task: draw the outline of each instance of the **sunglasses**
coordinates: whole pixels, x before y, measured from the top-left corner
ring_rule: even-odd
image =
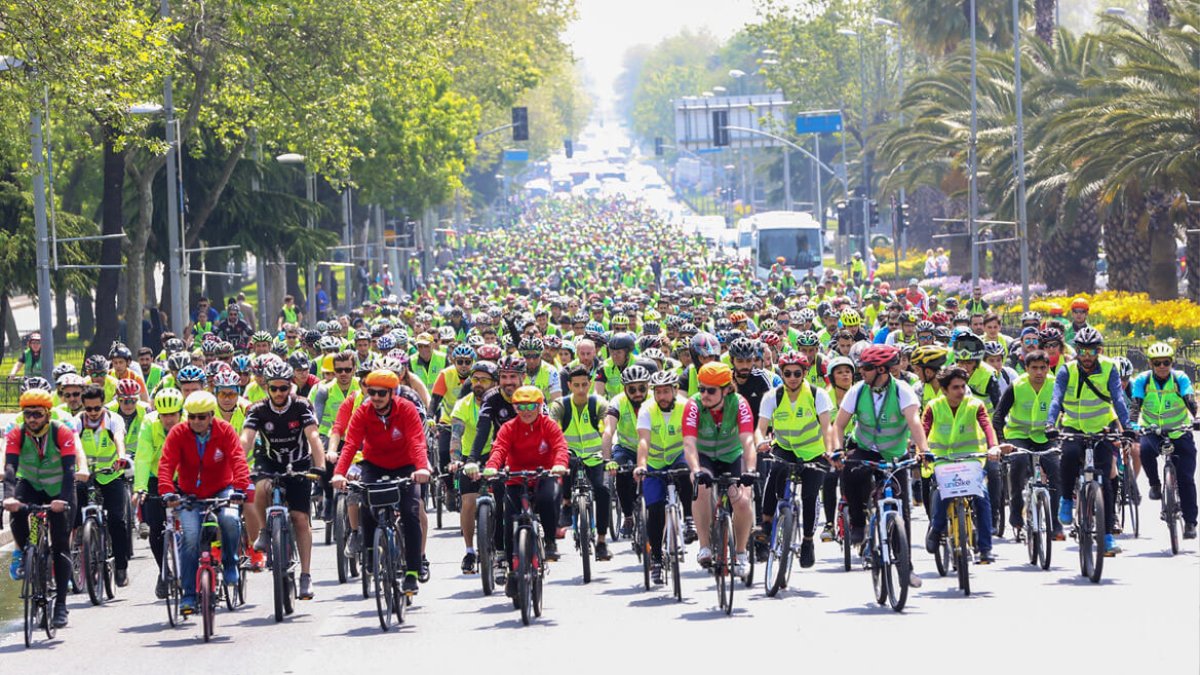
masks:
[[[542,404],[536,403],[523,403],[521,404],[516,404],[515,407],[518,411],[527,412],[531,412],[539,410]]]
[[[269,392],[287,392],[291,390],[291,385],[269,385]]]
[[[216,396],[221,397],[231,396],[234,397],[238,396],[240,393],[238,389],[233,387],[224,387],[216,389]]]
[[[1078,356],[1095,356],[1099,354],[1099,348],[1079,348],[1077,352]]]
[[[190,420],[199,421],[201,422],[210,420],[213,416],[213,413],[189,413],[188,418]]]
[[[701,386],[698,388],[701,393],[708,394],[717,394],[721,392],[721,387],[715,387]]]
[[[470,380],[472,384],[476,384],[486,386],[490,385],[495,381],[491,378],[483,378],[475,377]]]
[[[1037,346],[1039,343],[1037,339],[1034,339],[1030,340],[1025,340],[1023,341],[1023,345],[1028,346]]]
[[[625,391],[631,393],[644,393],[648,390],[646,385],[630,385],[625,387]]]
[[[803,377],[805,371],[801,370],[783,370],[782,373],[782,377],[787,378],[798,378]]]
[[[898,322],[888,322],[888,326],[892,328],[898,327],[901,324]]]
[[[384,389],[369,388],[367,391],[368,396],[374,398],[383,398],[391,396],[392,391],[388,389]]]
[[[298,334],[287,334],[284,336],[288,339],[294,339],[298,338]]]
[[[136,397],[123,397],[118,399],[120,403],[125,404],[133,404],[137,403],[139,399]]]
[[[41,419],[45,417],[47,414],[39,411],[28,410],[23,412],[24,419],[31,420]]]
[[[335,373],[340,374],[347,374],[355,372],[353,367],[349,367],[347,368],[335,368]]]
[[[59,394],[61,398],[78,398],[81,396],[81,392],[63,392]]]
[[[540,358],[542,352],[536,351],[530,351],[526,352],[522,352],[522,356],[527,359],[536,358]]]
[[[1168,359],[1160,359],[1156,360],[1152,360],[1150,364],[1154,367],[1170,366],[1172,365],[1172,361]]]
[[[103,411],[103,406],[86,406],[85,404],[84,409],[85,411],[90,413]]]
[[[465,365],[469,366],[474,362],[470,359],[456,359],[455,362],[456,365]]]
[[[860,370],[865,373],[871,373],[879,370],[878,366],[872,365],[866,364],[868,365],[861,365]]]
[[[89,372],[89,376],[93,378],[100,378],[108,376],[106,371],[95,371],[90,373]]]

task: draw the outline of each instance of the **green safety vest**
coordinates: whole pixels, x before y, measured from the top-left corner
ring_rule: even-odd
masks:
[[[979,399],[968,396],[964,397],[957,410],[953,412],[946,398],[944,395],[935,398],[928,406],[933,415],[933,421],[928,438],[930,453],[942,458],[957,454],[982,452],[986,450],[984,433],[977,420],[978,412],[983,404]]]
[[[1035,392],[1027,374],[1019,377],[1013,384],[1013,404],[1005,425],[1004,434],[1006,439],[1026,439],[1040,444],[1048,442],[1044,432],[1050,404],[1053,397],[1053,385],[1048,381],[1044,382],[1040,390]]]
[[[119,457],[115,441],[109,431],[103,428],[96,430],[87,429],[80,418],[80,438],[82,447],[88,460],[89,468],[93,471],[111,468]],[[121,478],[121,474],[110,474],[96,477],[97,484],[106,485]]]
[[[136,413],[132,422],[127,425],[125,438],[127,454],[132,458],[136,458],[136,453],[138,446],[140,435],[140,429],[149,410],[149,406],[140,401],[136,405]],[[119,403],[115,400],[106,405],[111,414],[119,416]]]
[[[468,393],[457,401],[451,413],[451,419],[461,419],[464,423],[464,429],[461,440],[461,447],[464,453],[469,455],[477,434],[477,422],[479,415],[479,406],[473,393]],[[481,455],[485,457],[490,454],[492,443],[490,439],[483,449]]]
[[[699,411],[699,422],[696,443],[699,454],[723,462],[732,462],[740,457],[743,450],[739,434],[737,420],[740,396],[733,394],[726,396],[723,406],[722,422],[718,428],[711,414],[700,402],[700,394],[691,397]]]
[[[298,308],[294,306],[289,308],[289,307],[285,305],[280,309],[284,316],[284,322],[289,323],[294,325],[298,323]]]
[[[564,434],[569,449],[575,456],[580,457],[587,466],[598,466],[603,460],[601,453],[602,440],[599,425],[600,421],[599,402],[596,396],[590,394],[587,404],[580,409],[576,409],[570,396],[561,400],[563,408],[559,422]]]
[[[343,391],[335,380],[320,386],[325,387],[327,393],[318,430],[320,435],[327,437],[341,405],[349,393],[359,387],[359,382],[357,376],[351,380],[349,391]]]
[[[638,445],[637,422],[637,412],[633,407],[626,394],[622,392],[613,398],[611,402],[617,404],[619,415],[617,420],[616,435],[616,444],[625,449],[635,453]]]
[[[145,382],[147,393],[155,391],[164,374],[164,369],[160,366],[152,363],[149,374],[145,377]]]
[[[148,491],[150,477],[156,477],[167,432],[160,419],[157,412],[150,412],[141,426],[139,444],[142,451],[135,458],[134,492]]]
[[[899,405],[897,386],[895,380],[890,379],[885,394],[883,407],[877,418],[870,387],[865,385],[861,386],[855,409],[855,416],[857,420],[854,437],[859,446],[877,451],[886,459],[891,460],[899,458],[906,452],[909,438],[909,429]]]
[[[922,406],[931,402],[940,394],[940,390],[935,389],[931,383],[924,383],[919,390]]]
[[[197,320],[192,327],[193,336],[200,336],[206,333],[213,332],[214,326],[211,321],[205,322]]]
[[[431,390],[438,374],[447,367],[446,360],[446,356],[440,352],[434,351],[427,367],[422,365],[419,358],[412,358],[410,362],[413,371],[425,385],[427,390]]]
[[[253,403],[267,398],[267,391],[256,382],[253,378],[247,385],[243,395],[249,402]]]
[[[1100,359],[1100,372],[1088,376],[1089,386],[1080,380],[1079,362],[1070,362],[1067,366],[1069,377],[1067,389],[1064,395],[1062,405],[1062,421],[1065,426],[1087,434],[1098,433],[1117,419],[1110,401],[1097,395],[1097,391],[1106,396],[1108,384],[1112,369],[1112,362],[1105,359]]]
[[[987,395],[987,391],[991,381],[995,377],[996,373],[992,367],[985,363],[980,362],[976,367],[967,384],[973,395],[981,400],[990,417],[993,411],[993,405],[990,399]]]
[[[687,391],[688,397],[693,397],[697,395],[699,390],[698,375],[698,367],[693,366],[688,368],[688,389]]]
[[[621,378],[622,370],[615,366],[611,359],[607,359],[602,365],[603,371],[606,377],[605,384],[605,388],[606,398],[610,399],[614,398],[623,391],[623,387]]]
[[[1165,388],[1160,386],[1153,375],[1149,375],[1147,379],[1144,403],[1141,409],[1141,425],[1146,426],[1156,426],[1171,430],[1170,437],[1176,439],[1182,436],[1189,421],[1189,414],[1176,382],[1176,372],[1172,370]]]
[[[535,376],[531,377],[526,371],[524,378],[524,384],[535,386],[542,392],[547,401],[550,394],[549,390],[551,381],[551,369],[545,362],[541,362]]]
[[[670,413],[670,417],[666,418],[658,404],[651,398],[642,405],[649,406],[651,425],[647,459],[647,464],[651,469],[662,470],[674,464],[683,453],[682,419],[685,400],[677,398]]]
[[[22,429],[20,435],[22,439],[17,474],[17,478],[25,480],[35,488],[51,497],[58,497],[61,492],[63,477],[62,455],[56,443],[56,437],[58,430],[62,425],[52,420],[48,425],[44,449],[40,453],[31,436]]]
[[[771,421],[777,446],[792,453],[801,460],[810,461],[824,454],[825,446],[815,405],[814,391],[811,385],[803,383],[794,402],[781,384],[773,393],[777,402]]]
[[[448,422],[451,414],[460,397],[462,379],[458,374],[456,367],[451,365],[441,371],[446,388],[441,409],[443,412],[441,422]]]
[[[23,366],[23,377],[28,378],[38,375],[40,369],[41,357],[40,352],[37,358],[34,357],[31,349],[27,347],[24,351],[22,356]]]

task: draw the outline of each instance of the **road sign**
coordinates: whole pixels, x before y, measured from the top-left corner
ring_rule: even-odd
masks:
[[[842,120],[840,112],[817,114],[806,114],[796,115],[795,124],[797,134],[828,133],[840,132],[842,128]]]
[[[529,158],[529,151],[526,149],[505,149],[503,155],[503,161],[508,162],[527,162]]]
[[[787,109],[790,104],[779,92],[768,94],[721,97],[685,97],[674,102],[675,110],[676,147],[697,151],[715,146],[737,148],[776,147],[782,144],[769,137],[725,127],[739,127],[776,134],[785,131],[789,125]]]

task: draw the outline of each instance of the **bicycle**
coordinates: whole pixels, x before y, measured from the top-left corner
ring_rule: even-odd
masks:
[[[1024,524],[1022,532],[1025,540],[1030,565],[1039,565],[1044,570],[1048,570],[1051,562],[1054,525],[1056,516],[1052,509],[1050,488],[1047,477],[1043,474],[1040,458],[1060,453],[1059,447],[1040,451],[1018,449],[1006,456],[1005,463],[1014,455],[1030,457],[1032,466],[1030,475],[1022,489],[1024,504],[1023,520]]]
[[[174,514],[185,508],[201,508],[199,551],[199,561],[195,582],[198,610],[202,620],[202,635],[205,642],[210,641],[215,629],[215,607],[223,599],[231,612],[244,601],[244,575],[239,574],[239,589],[230,589],[221,582],[223,575],[222,539],[218,515],[219,511],[232,505],[240,504],[245,497],[237,492],[227,498],[206,498],[186,497],[170,511],[171,531],[178,527],[178,518]]]
[[[443,513],[447,505],[447,490],[444,478],[450,474],[444,474],[438,447],[439,426],[427,426],[426,439],[427,455],[432,478],[428,484],[422,486],[422,495],[425,509],[436,513],[436,528],[440,530],[443,526]]]
[[[947,501],[946,509],[947,527],[941,538],[935,560],[939,574],[945,576],[948,570],[952,569],[956,572],[958,587],[967,597],[971,594],[969,570],[977,543],[974,503],[974,497],[984,495],[985,472],[980,465],[972,460],[986,458],[988,453],[957,453],[950,455],[937,457],[935,461],[942,462],[934,466],[936,486],[931,492],[931,498]]]
[[[358,562],[356,557],[346,556],[345,547],[351,531],[348,512],[351,496],[345,491],[335,491],[333,502],[333,519],[330,525],[332,532],[337,570],[338,582],[343,584],[350,578],[358,575]]]
[[[850,536],[851,531],[850,524],[849,508],[844,496],[839,496],[835,517],[834,540],[840,545],[843,555],[843,569],[848,572],[852,570],[852,544]]]
[[[407,571],[404,566],[405,549],[398,509],[403,493],[403,488],[413,483],[412,478],[392,478],[384,475],[380,480],[368,483],[354,482],[348,484],[362,497],[364,507],[369,508],[377,521],[371,548],[372,578],[378,616],[382,630],[386,632],[395,624],[401,624],[405,621],[407,605],[411,604],[411,597],[403,591],[401,582]],[[364,578],[367,573],[364,565]]]
[[[663,572],[671,578],[672,594],[677,601],[682,602],[681,571],[685,555],[683,506],[679,498],[675,481],[678,477],[690,474],[690,470],[684,466],[680,468],[660,470],[647,469],[643,477],[653,477],[661,479],[666,487],[665,520],[663,539],[661,547]],[[645,525],[646,520],[644,496],[639,483],[638,506],[641,538],[647,542],[642,552],[644,580],[646,590],[650,589],[650,550]]]
[[[883,476],[883,481],[876,481],[869,504],[868,525],[862,548],[864,563],[871,571],[875,600],[881,605],[887,603],[896,612],[902,611],[906,603],[912,568],[904,516],[905,512],[900,481],[908,477],[896,478],[920,462],[915,458],[879,461],[853,458],[847,458],[845,462],[859,464]]]
[[[620,525],[623,521],[623,517],[619,501],[615,475],[610,475],[606,473],[604,480],[611,496],[610,503],[610,514],[608,532],[609,542],[615,542],[621,540]],[[625,473],[631,473],[633,469],[631,463],[620,467],[617,472],[618,474]]]
[[[496,479],[483,478],[480,484],[480,491],[476,503],[476,548],[483,591],[485,596],[491,596],[497,582],[495,568],[497,561],[494,540],[497,524],[497,504],[492,492],[491,481]],[[502,555],[500,561],[502,568],[504,564]]]
[[[1156,435],[1160,437],[1161,441],[1159,452],[1162,458],[1161,485],[1161,498],[1160,517],[1166,524],[1169,536],[1171,554],[1176,555],[1179,551],[1179,531],[1182,515],[1179,499],[1178,480],[1174,457],[1175,448],[1173,440],[1170,438],[1169,431],[1157,426],[1149,426],[1142,429],[1143,435]]]
[[[319,480],[319,476],[309,472],[296,472],[289,470],[282,473],[258,473],[252,477],[254,482],[265,480],[270,481],[271,502],[266,511],[265,529],[268,534],[267,559],[273,578],[274,613],[276,622],[282,622],[285,616],[293,613],[297,590],[295,570],[299,560],[287,502],[285,498],[285,480],[292,477],[303,477],[313,480]]]
[[[24,641],[26,648],[32,647],[33,633],[38,628],[43,628],[48,640],[54,640],[57,631],[52,620],[53,599],[56,593],[53,571],[53,556],[50,543],[48,515],[51,506],[27,504],[12,516],[27,515],[29,524],[29,537],[24,550],[24,575],[21,593],[24,612]]]
[[[97,606],[115,597],[114,588],[114,561],[111,540],[104,508],[102,494],[96,482],[97,477],[124,473],[123,468],[112,467],[94,471],[88,478],[87,486],[88,504],[82,508],[82,518],[79,561],[85,587],[92,605]]]
[[[732,501],[728,494],[730,487],[741,484],[740,477],[725,474],[711,478],[710,495],[712,506],[713,521],[710,530],[710,544],[713,558],[709,568],[716,580],[719,607],[727,615],[732,614],[734,591],[736,580],[734,574],[738,543],[734,534]],[[743,581],[748,588],[753,582],[754,555],[748,555],[749,570]]]
[[[1010,493],[1010,466],[1002,461],[997,468],[999,472],[999,489],[995,495],[989,494],[992,510],[993,535],[1003,538],[1006,526],[1006,514],[1011,500]]]
[[[1123,436],[1114,432],[1085,433],[1064,431],[1060,433],[1060,440],[1079,440],[1083,444],[1085,455],[1075,487],[1075,516],[1070,535],[1078,541],[1081,575],[1086,577],[1094,583],[1099,583],[1102,577],[1105,548],[1105,506],[1100,475],[1095,466],[1095,452],[1097,444],[1106,440],[1118,444]]]
[[[583,569],[583,584],[590,583],[592,556],[597,538],[595,524],[594,503],[592,495],[592,487],[581,462],[574,470],[574,478],[571,495],[572,515],[572,529],[575,548],[579,552]]]
[[[796,543],[796,519],[802,512],[800,485],[805,471],[817,471],[823,474],[831,470],[828,465],[814,462],[801,461],[787,464],[788,473],[783,497],[778,501],[772,521],[772,530],[764,572],[764,584],[767,597],[774,597],[782,589],[788,586],[794,557],[799,556],[799,548]]]
[[[526,488],[521,495],[521,510],[513,516],[513,545],[516,552],[511,552],[513,573],[517,574],[517,592],[513,599],[514,605],[520,609],[522,624],[528,626],[534,617],[540,617],[542,613],[545,567],[545,557],[543,533],[540,521],[533,509],[529,492]],[[547,471],[540,469],[529,471],[509,471],[502,475],[507,478],[518,478],[525,482],[526,486],[550,475]]]
[[[1116,493],[1116,505],[1119,517],[1118,525],[1123,532],[1131,528],[1135,539],[1140,535],[1140,518],[1139,509],[1141,497],[1131,461],[1131,453],[1137,451],[1130,440],[1123,439],[1117,468],[1118,474],[1114,486]]]

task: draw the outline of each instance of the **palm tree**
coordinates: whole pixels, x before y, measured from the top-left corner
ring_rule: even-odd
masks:
[[[931,56],[941,56],[950,54],[955,51],[959,43],[970,39],[970,0],[900,0],[899,13],[906,36],[912,36],[917,46]],[[1001,49],[1012,42],[1011,0],[976,0],[977,41],[981,44]],[[1021,0],[1020,11],[1024,15],[1031,11],[1030,0]],[[1042,2],[1049,1],[1053,6],[1053,0],[1038,0]]]
[[[1056,14],[1057,4],[1056,0],[1035,0],[1035,34],[1044,44],[1051,44],[1053,40],[1056,27]]]

